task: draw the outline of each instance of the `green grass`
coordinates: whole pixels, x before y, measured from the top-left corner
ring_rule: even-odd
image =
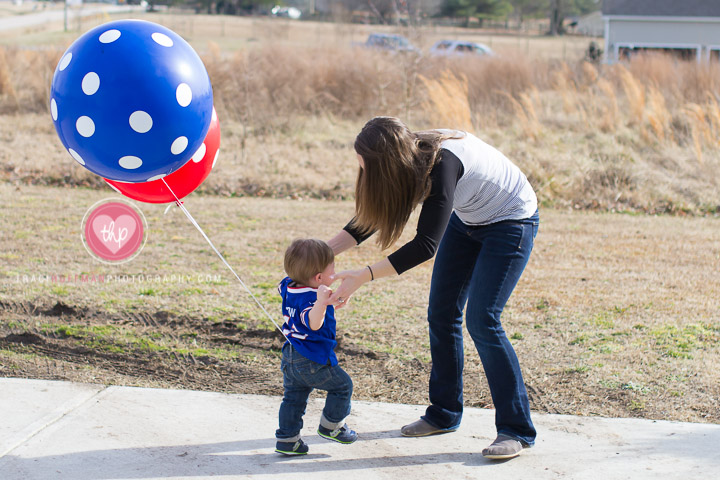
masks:
[[[587,343],[590,338],[590,334],[586,333],[582,333],[569,342],[570,345],[578,345]]]
[[[565,370],[566,373],[584,373],[590,370],[590,367],[586,365],[580,365],[578,366],[570,367],[566,369]]]
[[[656,348],[659,348],[665,355],[676,358],[687,359],[693,358],[692,354],[695,350],[702,349],[711,344],[716,344],[720,339],[720,325],[700,324],[692,324],[680,327],[673,325],[664,325],[653,329],[648,333],[653,338]]]
[[[63,286],[53,285],[50,289],[50,291],[53,295],[58,296],[67,296],[69,293],[69,288],[65,286]]]
[[[628,382],[620,385],[621,390],[627,390],[637,392],[641,394],[645,394],[649,393],[650,389],[644,385],[640,384],[637,384],[633,382]]]

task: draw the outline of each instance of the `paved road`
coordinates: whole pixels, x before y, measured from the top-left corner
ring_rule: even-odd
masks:
[[[534,418],[539,434],[537,445],[511,461],[495,462],[484,459],[478,452],[494,438],[494,410],[470,408],[466,411],[461,428],[456,433],[424,438],[402,438],[398,427],[417,418],[425,409],[420,406],[355,401],[348,423],[359,432],[359,441],[349,446],[325,441],[315,434],[322,406],[322,398],[312,399],[305,417],[304,439],[310,445],[310,456],[289,458],[274,453],[274,435],[280,398],[276,397],[79,384],[60,382],[0,378],[0,479],[5,480],[201,479],[220,477],[224,479],[268,478],[365,480],[380,479],[545,479],[600,480],[633,479],[683,480],[716,478],[720,469],[720,425],[536,414]]]
[[[14,16],[0,17],[0,32],[39,26],[49,23],[58,22],[62,22],[65,14],[63,8],[53,8],[32,13],[28,13]],[[143,12],[145,7],[135,5],[131,6],[124,6],[105,4],[89,4],[81,8],[73,7],[68,12],[68,21],[70,22],[79,15],[85,17],[105,13]]]

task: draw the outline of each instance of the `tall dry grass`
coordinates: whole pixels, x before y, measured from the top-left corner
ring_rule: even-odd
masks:
[[[456,129],[473,132],[474,128],[472,121],[471,110],[468,99],[468,82],[467,77],[461,74],[456,76],[448,70],[444,70],[438,79],[431,79],[421,75],[419,77],[427,91],[428,99],[423,105],[426,111],[432,111],[436,113],[438,123],[452,129]]]
[[[654,85],[647,86],[647,112],[646,114],[647,122],[653,135],[659,142],[672,141],[673,138],[671,130],[672,116],[667,108],[665,97],[658,87]],[[643,137],[647,139],[647,133]],[[643,130],[642,134],[648,131]]]
[[[0,52],[0,113],[49,111],[48,102],[48,96],[53,73],[62,52],[54,49],[47,49],[27,50],[14,47],[1,47]]]
[[[440,58],[394,55],[348,47],[316,48],[268,44],[236,51],[225,51],[212,42],[202,55],[213,85],[215,106],[222,121],[227,158],[223,180],[211,180],[203,187],[206,191],[293,195],[303,191],[328,192],[322,176],[338,170],[338,158],[348,155],[354,130],[374,115],[396,115],[416,129],[451,127],[474,131],[499,147],[528,173],[545,204],[587,208],[688,212],[720,212],[717,170],[720,166],[720,67],[716,64],[694,64],[656,56],[638,57],[628,64],[600,65],[506,55],[490,58]],[[48,94],[52,75],[62,52],[54,49],[34,50],[0,47],[0,114],[48,113]],[[52,176],[53,166],[47,164],[18,177],[12,154],[0,148],[7,179]],[[347,174],[329,189],[334,196],[352,196],[352,174]],[[308,158],[301,163],[308,172],[289,180],[280,168],[299,168],[292,159],[300,154]],[[52,182],[72,182],[75,176],[63,171]]]
[[[13,85],[10,72],[9,65],[5,51],[0,50],[0,95],[7,98],[9,101],[17,104],[17,94]]]
[[[616,74],[619,75],[629,110],[629,120],[634,125],[642,125],[644,117],[646,102],[645,88],[632,73],[621,65],[616,68]]]

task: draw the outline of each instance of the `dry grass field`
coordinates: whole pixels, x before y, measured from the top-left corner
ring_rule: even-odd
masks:
[[[93,202],[113,196],[112,190],[18,186],[0,183],[0,200],[12,214],[2,216],[0,306],[0,375],[67,379],[90,382],[203,389],[233,392],[281,394],[282,382],[278,370],[281,335],[176,207],[164,215],[165,205],[139,205],[148,221],[149,238],[141,254],[130,263],[114,267],[97,263],[85,251],[78,234],[82,217]],[[543,210],[541,228],[530,264],[504,314],[504,325],[519,354],[535,411],[712,422],[720,422],[720,389],[716,368],[720,347],[720,276],[720,245],[717,219]],[[338,314],[339,358],[355,379],[357,399],[426,403],[430,363],[425,315],[431,261],[401,276],[370,283]],[[276,284],[282,276],[282,254],[289,241],[298,236],[331,237],[353,213],[351,201],[238,198],[192,195],[185,204],[262,304],[278,319],[280,315]],[[466,337],[466,404],[490,408],[491,401],[472,342]],[[337,258],[337,269],[357,268],[381,257],[376,245],[369,242]]]
[[[353,171],[344,168],[355,133],[373,115],[396,115],[416,129],[447,127],[469,129],[502,150],[526,172],[537,189],[544,206],[658,213],[716,214],[720,209],[720,190],[716,173],[720,164],[720,66],[696,64],[659,57],[640,58],[630,64],[602,65],[583,62],[581,49],[571,55],[543,57],[532,49],[545,44],[547,53],[562,51],[564,42],[588,40],[505,37],[506,47],[494,58],[443,59],[426,56],[391,55],[350,47],[354,30],[371,29],[365,25],[342,26],[277,19],[145,14],[140,17],[158,21],[185,33],[202,55],[213,83],[215,104],[222,126],[223,161],[200,191],[218,194],[348,198],[352,193]],[[0,155],[3,159],[0,179],[22,183],[100,185],[99,179],[70,165],[48,121],[48,86],[63,49],[52,45],[68,45],[79,33],[52,30],[11,36],[12,43],[0,48]],[[427,27],[416,34],[420,38],[458,35],[451,29],[446,34]],[[40,156],[21,147],[30,142],[44,153]],[[291,183],[284,174],[288,166],[295,170]],[[22,42],[37,43],[29,50]],[[289,36],[286,42],[275,28]],[[257,41],[245,42],[247,34]]]
[[[504,152],[527,173],[541,200],[541,228],[531,262],[505,313],[503,322],[520,356],[535,411],[720,423],[720,385],[717,374],[720,333],[720,184],[720,71],[717,65],[697,65],[653,56],[620,65],[598,65],[582,61],[588,39],[503,36],[480,31],[430,27],[403,32],[425,49],[438,38],[464,38],[490,44],[500,55],[490,59],[449,59],[387,55],[350,47],[381,28],[272,19],[138,14],[142,18],[162,23],[187,38],[201,55],[210,75],[222,131],[221,154],[213,173],[185,203],[258,298],[274,314],[279,309],[275,286],[282,276],[281,252],[298,235],[328,238],[350,218],[356,165],[351,143],[362,124],[373,115],[398,115],[413,128],[453,127],[471,130]],[[149,241],[138,258],[119,267],[96,263],[85,251],[78,235],[83,215],[96,201],[116,195],[98,177],[78,166],[62,148],[50,119],[47,99],[53,72],[64,49],[82,32],[51,25],[0,34],[0,200],[4,206],[0,227],[0,375],[252,393],[280,393],[279,361],[280,335],[177,208],[140,204],[149,224]],[[338,356],[355,378],[357,398],[425,404],[429,357],[425,312],[431,261],[401,276],[369,284],[340,315]],[[492,407],[479,360],[467,340],[466,404]],[[382,255],[371,242],[337,258],[340,269],[362,266]],[[109,19],[102,15],[82,20],[83,31]],[[103,276],[104,281],[83,281],[83,275]]]

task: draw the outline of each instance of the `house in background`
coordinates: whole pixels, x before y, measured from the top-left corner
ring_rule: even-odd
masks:
[[[605,43],[606,61],[611,62],[632,56],[635,52],[648,51],[664,51],[686,59],[704,60],[720,58],[720,0],[604,0],[602,10],[605,26]]]

